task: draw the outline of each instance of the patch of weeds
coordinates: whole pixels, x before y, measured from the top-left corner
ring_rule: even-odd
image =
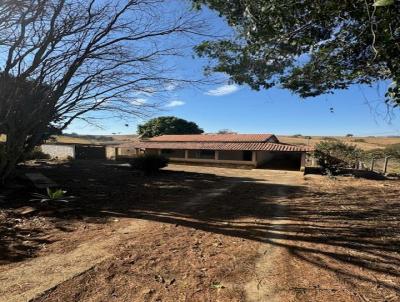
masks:
[[[213,281],[210,287],[214,289],[221,289],[225,288],[220,282],[216,281],[214,283]]]
[[[67,203],[75,198],[74,196],[66,196],[67,191],[65,191],[61,189],[55,189],[47,188],[46,190],[46,194],[44,194],[34,193],[33,196],[37,198],[31,199],[31,201],[38,201],[42,203],[47,202],[62,202]]]

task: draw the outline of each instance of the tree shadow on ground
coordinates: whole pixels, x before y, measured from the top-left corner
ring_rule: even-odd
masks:
[[[0,222],[0,265],[21,261],[33,255],[37,249],[39,249],[42,245],[51,243],[53,241],[43,238],[44,234],[43,230],[39,228],[32,228],[26,229],[22,227],[18,226],[18,222],[8,220]]]
[[[400,291],[400,286],[389,279],[400,277],[400,239],[398,235],[400,211],[398,198],[387,196],[379,188],[364,188],[361,197],[357,187],[335,192],[323,192],[303,186],[286,184],[275,184],[272,179],[268,183],[263,179],[240,177],[219,176],[212,174],[165,171],[154,177],[143,177],[134,173],[127,167],[92,161],[93,162],[80,162],[43,169],[36,167],[34,169],[41,171],[80,198],[67,206],[68,210],[47,212],[44,216],[50,216],[61,221],[66,225],[82,220],[101,223],[115,217],[132,217],[173,224],[219,234],[243,238],[286,248],[297,258],[326,270],[332,271],[348,279],[361,281],[396,291]],[[3,248],[2,258],[7,259],[9,251]],[[16,199],[8,202],[19,203]]]

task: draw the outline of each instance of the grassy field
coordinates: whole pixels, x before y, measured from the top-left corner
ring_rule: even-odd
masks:
[[[400,137],[354,137],[332,136],[311,136],[311,139],[308,139],[307,136],[302,136],[298,137],[292,136],[282,136],[278,135],[278,139],[283,143],[299,145],[308,145],[313,146],[323,140],[328,139],[334,139],[342,141],[351,144],[355,145],[364,150],[381,149],[385,148],[389,145],[400,143]]]
[[[74,137],[66,135],[57,135],[59,136],[54,136],[55,141],[59,143],[72,144],[91,144],[114,143],[122,143],[131,141],[135,140],[137,136],[135,135],[118,135],[100,136],[82,135],[84,136]],[[0,142],[4,142],[6,139],[5,135],[0,135]],[[108,140],[106,139],[109,138]]]
[[[394,144],[400,143],[400,137],[351,137],[329,136],[311,136],[311,139],[307,139],[307,136],[296,137],[292,136],[278,135],[279,140],[284,143],[298,145],[308,145],[313,146],[318,143],[322,140],[327,139],[334,139],[342,141],[348,143],[356,145],[364,150],[382,149],[389,145]],[[77,138],[66,136],[57,136],[56,139],[58,142],[71,143],[96,143],[100,142],[94,138],[90,140],[81,137]],[[137,135],[112,135],[114,136],[109,136],[113,142],[126,142],[133,141],[137,139]]]
[[[121,135],[99,136],[91,136],[87,135],[79,137],[74,137],[62,135],[58,136],[55,136],[56,141],[62,143],[69,143],[74,144],[72,143],[81,144],[92,144],[113,143],[123,143],[135,140],[137,136],[135,135]],[[100,137],[102,139],[97,139]],[[109,138],[108,140],[106,139]]]

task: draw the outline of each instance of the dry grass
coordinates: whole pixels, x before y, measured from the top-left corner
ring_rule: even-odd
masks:
[[[83,144],[100,144],[105,142],[106,141],[98,140],[94,137],[89,139],[85,137],[74,137],[61,135],[59,136],[55,136],[56,141],[60,143]],[[108,136],[106,137],[110,137],[110,141],[114,143],[123,143],[136,140],[137,135],[116,135]]]
[[[56,142],[60,143],[73,144],[97,144],[104,143],[104,141],[96,139],[95,136],[94,137],[89,139],[84,136],[80,137],[74,137],[63,135],[56,135],[58,136],[54,136]],[[135,141],[137,139],[137,135],[107,135],[107,137],[110,137],[110,141],[114,142],[118,142],[122,143],[131,141]],[[6,140],[6,136],[1,134],[0,135],[0,142],[5,142]]]
[[[281,142],[289,144],[302,145],[308,145],[313,146],[320,142],[326,138],[336,139],[348,143],[353,144],[364,150],[382,149],[389,145],[400,143],[400,137],[357,137],[323,136],[312,136],[311,139],[308,139],[304,136],[299,137],[289,136],[278,136],[278,138]]]

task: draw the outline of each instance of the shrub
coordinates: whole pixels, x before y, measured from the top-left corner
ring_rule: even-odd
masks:
[[[300,134],[296,134],[291,136],[294,138],[299,138],[303,136]]]
[[[353,142],[359,142],[364,143],[367,141],[365,139],[357,138],[359,139],[354,139]]]
[[[347,134],[346,137],[353,137],[355,135],[351,134]]]
[[[146,174],[153,174],[157,172],[162,168],[167,166],[169,161],[166,157],[160,155],[150,154],[145,154],[132,159],[129,162],[132,168],[135,169],[142,171]]]
[[[396,143],[398,144],[393,144],[386,147],[384,152],[385,152],[386,155],[389,156],[400,159],[400,143]]]
[[[41,151],[40,147],[35,147],[33,150],[28,153],[25,154],[23,158],[25,159],[23,160],[38,160],[42,159],[44,160],[52,158],[50,156],[50,155],[45,153]]]
[[[365,152],[364,160],[371,160],[373,158],[383,158],[387,156],[385,150],[386,149],[374,149],[366,151]]]
[[[338,174],[342,169],[354,167],[360,159],[364,156],[364,152],[360,149],[353,145],[346,144],[342,142],[330,141],[322,141],[315,146],[315,156],[320,166],[324,169],[326,173],[334,175]]]

